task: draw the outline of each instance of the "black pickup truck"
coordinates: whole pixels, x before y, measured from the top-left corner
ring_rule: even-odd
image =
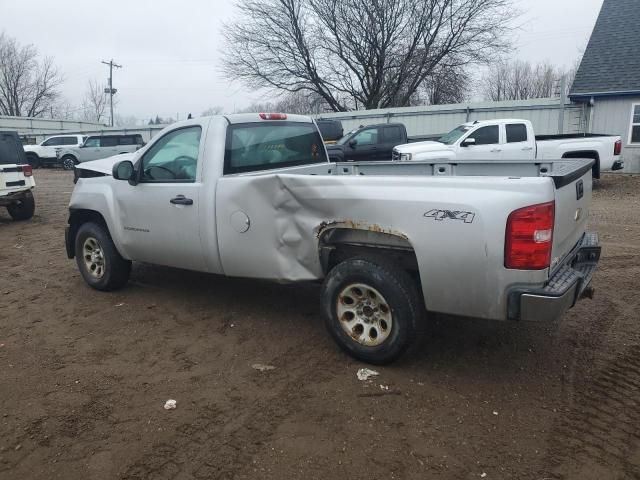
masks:
[[[327,152],[331,161],[352,161],[375,160],[383,161],[392,159],[392,151],[395,146],[408,143],[407,133],[404,124],[398,123],[386,123],[382,124],[363,126],[346,134],[334,145],[326,145]]]

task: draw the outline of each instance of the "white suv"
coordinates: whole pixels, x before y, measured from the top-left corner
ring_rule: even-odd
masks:
[[[26,154],[28,163],[34,168],[47,165],[55,165],[59,163],[57,152],[62,148],[78,147],[82,145],[87,137],[82,135],[59,135],[50,137],[38,145],[24,145],[24,150]]]

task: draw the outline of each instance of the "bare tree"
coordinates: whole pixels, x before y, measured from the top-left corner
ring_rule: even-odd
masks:
[[[452,68],[459,68],[470,64],[487,62],[506,47],[510,20],[515,16],[511,0],[239,0],[239,18],[225,28],[227,47],[224,59],[225,71],[230,78],[238,79],[255,88],[272,88],[280,92],[311,92],[320,97],[329,109],[339,111],[362,107],[369,109],[408,105],[413,96],[444,62]]]
[[[550,98],[560,95],[561,78],[566,77],[571,82],[571,71],[566,72],[546,62],[534,65],[528,62],[519,60],[509,61],[499,61],[491,66],[482,78],[481,85],[482,93],[487,100],[497,101],[506,100],[520,100],[536,98]]]
[[[83,116],[82,114],[83,120],[100,123],[106,116],[106,111],[109,104],[109,96],[104,92],[105,86],[99,85],[97,80],[93,79],[88,81],[87,86],[87,90],[82,102]]]
[[[223,107],[219,106],[214,106],[209,108],[202,112],[201,116],[208,116],[219,115],[223,113]]]
[[[2,33],[0,37],[0,114],[14,116],[20,116],[39,117],[46,113],[55,103],[59,95],[58,89],[63,79],[54,66],[52,59],[47,57],[39,60],[37,50],[33,45],[20,46],[16,40]]]

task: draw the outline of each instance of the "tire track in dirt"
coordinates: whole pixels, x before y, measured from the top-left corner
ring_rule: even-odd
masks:
[[[640,345],[633,345],[625,353],[609,363],[591,382],[587,382],[575,395],[574,405],[566,414],[565,418],[552,432],[550,444],[549,477],[556,479],[596,479],[611,478],[611,472],[620,472],[625,475],[616,478],[640,479]]]
[[[293,348],[271,362],[276,365],[284,365],[295,370],[276,370],[276,375],[285,375],[289,378],[285,386],[275,391],[269,387],[273,384],[283,385],[281,381],[256,372],[253,383],[264,391],[264,395],[248,399],[243,389],[234,387],[229,395],[227,405],[207,405],[201,408],[200,413],[194,420],[177,427],[174,444],[161,443],[154,445],[152,451],[143,455],[139,460],[128,466],[120,476],[122,480],[171,479],[182,473],[197,479],[234,478],[244,469],[252,467],[251,459],[273,435],[279,425],[297,410],[297,406],[311,395],[305,389],[309,369],[320,363],[320,359],[312,363],[297,364],[309,349],[302,345]],[[330,378],[329,373],[314,376],[314,383]]]

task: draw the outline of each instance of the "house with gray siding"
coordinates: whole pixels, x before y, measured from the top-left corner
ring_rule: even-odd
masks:
[[[625,172],[640,172],[640,50],[640,0],[604,0],[601,10],[575,78],[569,97],[574,102],[584,104],[587,117],[588,131],[594,133],[607,133],[621,135],[624,144],[623,157],[625,164]]]

